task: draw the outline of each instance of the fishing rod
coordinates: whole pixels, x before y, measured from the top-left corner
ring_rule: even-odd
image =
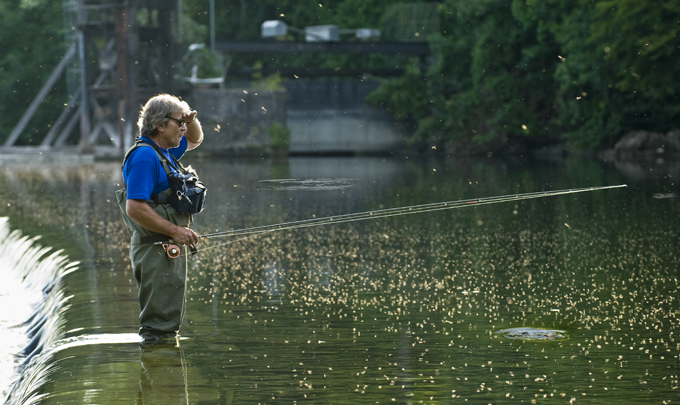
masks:
[[[513,201],[524,200],[553,196],[608,189],[627,187],[625,183],[624,185],[593,187],[529,193],[479,198],[468,200],[451,201],[385,209],[349,214],[303,220],[277,224],[234,230],[212,233],[198,236],[204,238],[239,236],[249,235],[316,226],[373,219],[451,209]]]
[[[204,239],[223,237],[245,237],[242,240],[268,233],[280,231],[351,222],[413,214],[483,205],[548,197],[594,191],[627,187],[626,183],[621,185],[593,187],[537,192],[478,198],[466,200],[449,201],[384,209],[325,217],[308,219],[276,224],[204,234],[198,237]],[[168,242],[155,242],[159,245],[162,245],[169,257],[174,258],[179,257],[180,253],[179,247]],[[193,246],[192,255],[198,251]],[[222,246],[218,245],[210,248]]]

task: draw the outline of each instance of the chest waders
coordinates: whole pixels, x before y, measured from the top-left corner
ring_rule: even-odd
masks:
[[[131,236],[130,253],[131,263],[134,275],[139,287],[139,301],[141,309],[139,318],[140,324],[139,333],[146,343],[157,343],[167,339],[175,338],[184,318],[186,297],[187,265],[187,258],[186,254],[173,259],[167,256],[162,246],[152,243],[161,240],[167,241],[170,237],[144,229],[126,213],[126,203],[127,199],[126,188],[116,191],[117,200],[123,215],[124,222]],[[193,217],[189,214],[180,214],[168,204],[164,204],[153,201],[147,201],[150,207],[160,216],[178,226],[188,227]],[[135,144],[126,154],[126,158],[138,147],[145,144]],[[159,194],[170,195],[170,188]]]

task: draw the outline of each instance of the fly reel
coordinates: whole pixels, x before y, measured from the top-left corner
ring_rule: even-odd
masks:
[[[166,243],[168,244],[162,244],[162,246],[167,256],[172,259],[175,259],[180,256],[181,252],[179,246],[172,244]]]

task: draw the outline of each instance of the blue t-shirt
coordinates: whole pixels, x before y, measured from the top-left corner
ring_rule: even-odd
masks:
[[[153,147],[147,146],[139,146],[128,158],[123,168],[123,173],[124,181],[127,186],[127,199],[145,200],[149,200],[151,195],[159,193],[169,188],[169,184],[167,175],[157,154]],[[179,161],[187,149],[188,143],[185,137],[182,137],[178,147],[167,150],[159,147],[169,161],[168,165],[173,172],[177,172],[172,168],[170,153]],[[153,142],[149,138],[140,137],[147,142]]]

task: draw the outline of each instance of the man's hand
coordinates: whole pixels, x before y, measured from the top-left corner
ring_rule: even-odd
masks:
[[[177,231],[171,235],[172,241],[181,245],[185,245],[196,244],[199,242],[199,238],[197,234],[192,230],[188,228],[181,227],[177,227]]]
[[[187,125],[190,125],[195,120],[197,113],[196,109],[191,111],[187,112],[182,114],[182,117],[185,121]]]

